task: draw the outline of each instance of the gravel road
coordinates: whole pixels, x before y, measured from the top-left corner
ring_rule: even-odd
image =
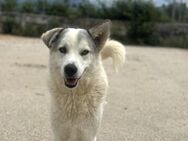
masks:
[[[140,47],[132,46],[127,48],[127,58],[125,66],[121,70],[119,74],[115,74],[111,68],[111,64],[110,60],[104,62],[109,78],[110,85],[108,97],[107,99],[108,103],[105,108],[104,116],[99,136],[99,141],[188,141],[188,50],[171,48],[149,47]],[[52,141],[52,133],[49,120],[49,111],[50,97],[47,86],[48,70],[48,49],[42,43],[40,39],[34,38],[27,38],[4,35],[0,35],[0,118],[0,141]]]

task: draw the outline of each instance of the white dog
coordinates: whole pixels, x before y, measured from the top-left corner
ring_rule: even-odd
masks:
[[[120,43],[116,41],[108,39],[110,34],[110,21],[107,21],[102,24],[94,27],[88,30],[83,29],[69,28],[56,28],[48,31],[42,35],[42,39],[45,44],[49,47],[50,51],[50,79],[49,84],[51,96],[52,97],[51,110],[52,126],[54,133],[54,141],[95,141],[102,117],[105,100],[108,84],[107,77],[103,67],[102,60],[106,58],[111,57],[113,61],[115,69],[119,66],[123,64],[125,57],[125,50],[124,46]]]

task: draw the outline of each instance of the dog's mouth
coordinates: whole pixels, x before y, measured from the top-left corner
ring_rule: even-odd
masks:
[[[86,71],[87,68],[85,68],[82,74],[79,78],[73,77],[65,77],[64,80],[65,84],[68,88],[72,88],[76,87],[79,80],[83,75]]]
[[[65,85],[69,88],[73,88],[76,87],[78,82],[79,78],[65,78],[64,81],[65,81]]]

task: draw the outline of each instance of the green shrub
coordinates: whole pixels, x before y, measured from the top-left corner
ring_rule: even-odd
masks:
[[[8,12],[13,11],[16,9],[17,5],[17,4],[16,0],[5,0],[1,2],[0,3],[1,3],[0,7],[1,5],[1,10],[4,11]]]
[[[17,24],[14,20],[13,18],[9,17],[8,17],[3,21],[2,22],[2,32],[8,34],[12,34],[13,32],[13,30]]]
[[[21,24],[17,22],[14,18],[15,17],[8,17],[4,20],[3,20],[1,24],[2,24],[2,33],[11,34],[18,35],[22,35],[22,28]]]
[[[178,36],[166,38],[161,38],[160,40],[160,44],[158,45],[170,47],[174,47],[187,48],[188,50],[188,35],[184,35],[186,36]]]
[[[156,20],[157,14],[156,16],[157,12],[155,10],[153,5],[151,4],[153,3],[139,2],[136,2],[132,3],[132,10],[131,21],[128,30],[128,37],[131,42],[138,44],[142,44],[157,45],[155,44],[159,43],[159,38],[157,34],[155,34],[154,29],[155,25],[154,23],[157,19]]]
[[[34,4],[35,5],[33,2],[27,1],[25,2],[24,2],[20,5],[19,10],[20,12],[29,13],[33,13],[34,11],[34,6],[35,8]]]
[[[52,3],[54,4],[49,4],[46,11],[46,14],[51,15],[64,16],[68,16],[69,15],[68,11],[69,7],[67,5],[60,3]]]
[[[26,23],[25,27],[24,27],[22,35],[25,36],[36,37],[40,37],[42,34],[43,33],[47,30],[47,26],[42,24],[32,23]]]
[[[61,27],[62,25],[62,23],[58,20],[49,20],[48,25],[48,29],[51,29],[57,27]]]

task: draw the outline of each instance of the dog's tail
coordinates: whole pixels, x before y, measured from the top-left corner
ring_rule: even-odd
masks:
[[[126,54],[124,45],[117,41],[113,40],[108,40],[105,44],[105,45],[101,52],[102,59],[107,59],[105,58],[111,57],[113,61],[113,66],[116,72],[117,70],[118,72],[118,68],[123,65],[123,64],[125,61],[125,54]]]

